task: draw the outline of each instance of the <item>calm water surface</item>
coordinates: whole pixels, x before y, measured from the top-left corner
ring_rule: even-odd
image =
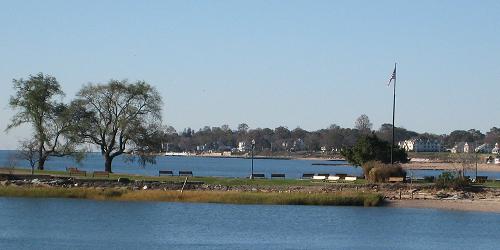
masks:
[[[497,249],[500,244],[500,218],[498,214],[467,212],[457,212],[426,209],[292,206],[195,204],[183,203],[133,202],[111,202],[63,199],[0,198],[0,249],[336,249]]]

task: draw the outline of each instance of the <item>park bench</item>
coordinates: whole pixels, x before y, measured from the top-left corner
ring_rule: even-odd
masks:
[[[357,179],[357,177],[353,176],[347,176],[343,179],[345,179],[345,181],[356,181]]]
[[[314,173],[305,173],[302,175],[302,179],[312,179],[314,175]]]
[[[158,176],[166,175],[173,176],[173,171],[171,170],[159,170]]]
[[[78,176],[78,175],[82,176],[86,176],[86,171],[80,170],[79,170],[76,168],[68,168],[69,175],[72,176]]]
[[[256,178],[261,179],[265,179],[265,174],[261,173],[255,173],[252,175],[253,179],[258,179]]]
[[[193,175],[192,171],[180,170],[179,172],[179,176],[193,176]]]
[[[336,182],[340,180],[340,176],[333,175],[335,176],[329,176],[328,175],[327,180],[331,182]]]
[[[92,175],[92,177],[108,177],[109,179],[109,172],[105,171],[94,171]]]
[[[487,181],[488,176],[477,176],[476,178],[476,182],[479,183],[483,183]]]
[[[312,178],[313,181],[324,181],[326,180],[326,176],[322,175],[314,175]]]
[[[424,181],[429,182],[434,182],[435,178],[434,176],[424,176]]]
[[[276,178],[281,178],[285,179],[285,174],[279,173],[272,173],[271,175],[271,179]]]
[[[341,173],[339,174],[339,173],[335,175],[340,177],[340,179],[345,179],[346,176],[347,178],[347,174],[343,174]]]
[[[395,183],[399,182],[403,182],[404,181],[404,177],[389,177],[388,182]]]

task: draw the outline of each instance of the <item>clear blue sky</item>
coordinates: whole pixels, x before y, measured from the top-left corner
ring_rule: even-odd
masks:
[[[292,129],[298,126],[308,130],[324,128],[334,123],[344,127],[352,127],[356,118],[363,113],[369,115],[375,127],[391,122],[392,90],[386,86],[394,61],[398,62],[398,95],[396,125],[420,132],[447,133],[456,129],[478,128],[485,133],[491,126],[500,126],[500,97],[500,1],[115,1],[19,1],[4,1],[0,9],[0,81],[2,88],[0,95],[0,128],[4,129],[13,113],[8,107],[8,97],[14,93],[11,80],[42,72],[56,76],[70,99],[85,82],[105,82],[112,79],[144,80],[157,87],[164,99],[164,122],[180,130],[189,126],[195,129],[226,124],[234,128],[243,121],[252,128],[286,126]],[[19,138],[29,135],[30,129],[20,128],[0,135],[0,148],[15,148]]]

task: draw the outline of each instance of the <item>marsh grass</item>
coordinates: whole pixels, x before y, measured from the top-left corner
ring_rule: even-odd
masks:
[[[236,204],[259,204],[292,205],[359,206],[377,206],[381,204],[383,200],[383,196],[377,193],[349,192],[323,193],[303,193],[271,192],[267,193],[263,192],[213,191],[186,191],[182,193],[178,191],[148,190],[135,190],[137,191],[118,189],[73,188],[39,187],[18,187],[8,186],[6,187],[0,187],[0,196],[17,197],[44,198],[72,198],[102,200],[129,201],[151,201],[174,202],[213,203]]]

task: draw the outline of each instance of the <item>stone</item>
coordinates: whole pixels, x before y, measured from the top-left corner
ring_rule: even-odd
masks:
[[[116,180],[120,183],[122,183],[126,184],[130,183],[130,179],[125,177],[121,177]]]

